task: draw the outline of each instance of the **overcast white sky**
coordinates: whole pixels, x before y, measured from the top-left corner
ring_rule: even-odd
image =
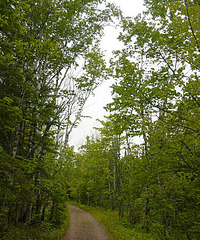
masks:
[[[90,118],[84,118],[80,124],[77,128],[73,130],[72,135],[71,133],[69,144],[74,145],[76,149],[81,146],[85,142],[86,136],[94,134],[95,132],[92,127],[96,127],[100,126],[96,119],[103,119],[103,116],[107,113],[104,109],[107,103],[111,102],[112,99],[111,94],[111,90],[109,86],[112,84],[112,81],[107,81],[97,88],[95,92],[95,97],[91,96],[88,100],[84,109],[83,114],[92,117]],[[141,0],[109,0],[119,6],[122,10],[126,16],[135,17],[138,13],[142,13],[144,9],[143,2],[145,1]],[[116,49],[120,49],[121,45],[117,40],[118,32],[115,28],[111,27],[107,27],[105,31],[105,35],[102,41],[102,50],[106,50],[107,54],[106,54],[109,59],[111,56],[111,52]]]

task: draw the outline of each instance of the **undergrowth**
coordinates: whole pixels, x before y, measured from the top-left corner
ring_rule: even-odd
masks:
[[[31,223],[31,222],[24,224],[18,224],[18,226],[10,226],[1,239],[4,240],[61,240],[69,224],[69,214],[67,204],[66,206],[63,218],[64,220],[61,225],[57,226],[56,226],[50,222],[46,221],[45,221],[38,223]]]

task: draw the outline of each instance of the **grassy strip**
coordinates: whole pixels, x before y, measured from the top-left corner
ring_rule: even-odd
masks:
[[[117,211],[106,210],[101,208],[94,207],[82,205],[74,203],[71,203],[89,212],[102,224],[103,224],[114,240],[156,240],[156,236],[155,238],[151,233],[147,233],[142,230],[141,227],[131,225],[126,222],[119,221],[118,219],[118,215]]]
[[[20,224],[17,226],[11,226],[5,234],[2,239],[5,240],[37,240],[61,240],[66,230],[69,225],[69,214],[67,205],[64,213],[65,219],[61,226],[56,227],[54,226],[50,223],[46,221],[39,223],[35,223],[31,224],[31,223],[24,224]]]

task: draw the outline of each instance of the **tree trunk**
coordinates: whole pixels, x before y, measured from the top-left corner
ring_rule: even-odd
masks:
[[[14,132],[12,141],[11,154],[10,152],[11,157],[15,158],[17,154],[18,146],[20,135],[20,123],[17,123],[15,128],[15,132]]]
[[[44,221],[45,217],[46,204],[45,203],[42,209],[41,220]]]
[[[149,221],[150,211],[149,202],[149,198],[147,198],[149,197],[145,198],[144,208],[144,212],[145,218],[144,216],[143,224],[142,228],[146,230],[147,232],[149,229]],[[147,187],[148,189],[148,186]]]
[[[128,213],[129,219],[128,219],[131,224],[135,223],[134,222],[134,219],[132,207],[131,203],[129,203],[128,206]]]
[[[15,225],[17,226],[18,225],[19,215],[19,205],[17,204],[16,208],[16,212],[15,215],[16,213],[15,218]]]

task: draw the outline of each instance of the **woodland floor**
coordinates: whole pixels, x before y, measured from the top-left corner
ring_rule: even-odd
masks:
[[[105,230],[93,216],[87,212],[75,206],[71,205],[69,205],[70,220],[70,224],[68,229],[63,239],[64,240],[111,240]]]

